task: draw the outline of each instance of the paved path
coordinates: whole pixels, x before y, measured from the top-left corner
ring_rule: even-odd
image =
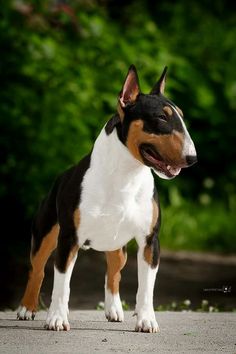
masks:
[[[165,353],[173,354],[178,353],[227,353],[236,354],[236,313],[200,313],[192,312],[188,313],[178,312],[160,312],[156,314],[161,331],[155,334],[138,333],[134,332],[135,319],[130,311],[125,312],[125,317],[126,321],[123,323],[115,323],[107,322],[102,311],[84,310],[80,311],[72,311],[70,315],[71,331],[67,332],[58,332],[48,331],[43,329],[44,321],[46,315],[43,311],[39,313],[34,321],[16,321],[14,312],[0,312],[0,353],[19,354],[32,354],[63,353],[67,354],[76,353]]]

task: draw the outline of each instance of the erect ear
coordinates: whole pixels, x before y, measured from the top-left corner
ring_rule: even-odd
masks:
[[[129,103],[134,103],[136,99],[139,93],[140,93],[139,82],[138,78],[137,71],[134,65],[131,65],[130,67],[127,75],[122,89],[120,93],[119,100],[119,101],[121,108],[123,108]]]
[[[150,93],[151,94],[164,94],[166,78],[166,75],[168,67],[166,65],[163,71],[161,76],[157,82],[154,86]]]

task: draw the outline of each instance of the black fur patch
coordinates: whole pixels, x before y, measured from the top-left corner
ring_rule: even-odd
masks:
[[[136,102],[132,105],[128,105],[125,110],[125,114],[124,121],[127,120],[129,124],[136,119],[142,119],[144,123],[144,131],[149,133],[153,133],[158,135],[165,134],[171,134],[173,130],[183,132],[183,128],[182,123],[177,114],[173,111],[172,116],[167,116],[163,110],[165,106],[171,105],[176,106],[169,100],[161,95],[148,95],[140,94]]]
[[[74,224],[74,212],[78,206],[80,201],[81,191],[81,185],[84,176],[86,172],[90,165],[91,154],[89,154],[80,161],[79,163],[64,174],[64,177],[58,191],[57,202],[57,206],[58,220],[60,227],[60,229],[56,254],[56,261],[55,265],[60,272],[65,272],[66,265],[68,258],[70,252],[77,244],[76,228]]]
[[[106,134],[109,135],[113,132],[114,128],[121,124],[120,118],[118,114],[115,114],[107,123],[105,127]]]
[[[52,228],[57,222],[56,198],[57,197],[58,187],[60,183],[60,177],[58,177],[54,183],[49,193],[40,204],[38,211],[32,222],[32,244],[31,251],[32,255],[35,255],[39,249],[43,238],[49,233]]]
[[[161,223],[161,212],[159,200],[157,192],[156,187],[154,187],[154,200],[156,201],[158,208],[159,212],[157,220],[152,232],[151,233],[151,234],[146,237],[146,245],[151,248],[152,256],[152,260],[151,267],[154,268],[159,264],[160,256],[160,245],[158,236],[159,234]]]
[[[58,224],[59,222],[60,228],[58,239],[58,244],[56,254],[56,265],[59,271],[64,272],[69,254],[73,247],[77,244],[76,231],[74,223],[74,212],[79,205],[81,193],[81,184],[85,173],[89,167],[91,154],[90,154],[85,157],[76,165],[70,168],[57,178],[51,190],[48,195],[43,201],[35,218],[32,227],[32,254],[35,254],[39,249],[43,239],[57,222]]]
[[[107,123],[105,127],[106,134],[109,135],[113,132],[114,129],[116,129],[119,140],[124,144],[125,144],[125,140],[126,140],[123,135],[123,124],[122,124],[120,119],[119,114],[115,114]]]
[[[125,144],[128,134],[130,125],[132,121],[140,119],[144,121],[144,131],[148,133],[153,133],[157,135],[167,134],[171,134],[174,130],[179,132],[183,132],[183,126],[181,121],[176,112],[174,110],[172,116],[167,116],[163,109],[166,105],[167,106],[171,105],[175,107],[174,103],[162,95],[139,94],[136,101],[132,104],[128,104],[124,109],[124,118],[122,124],[118,114],[114,115],[107,123],[105,129],[107,135],[111,134],[116,127],[119,139]]]

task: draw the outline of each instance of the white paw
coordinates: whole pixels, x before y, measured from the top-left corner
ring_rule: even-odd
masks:
[[[159,327],[156,320],[154,310],[152,309],[148,309],[150,310],[141,310],[136,312],[137,318],[136,326],[135,327],[135,331],[139,332],[143,332],[154,333],[159,332]]]
[[[123,322],[124,320],[124,314],[120,298],[119,293],[114,295],[112,294],[111,293],[109,289],[106,289],[105,294],[105,315],[108,320],[108,321],[115,322]]]
[[[34,320],[36,313],[27,309],[25,306],[19,306],[19,308],[17,310],[17,319],[22,320]]]
[[[70,330],[70,326],[68,320],[68,310],[67,306],[60,305],[56,307],[51,305],[48,312],[46,321],[45,328],[49,330],[59,331],[66,330],[64,331],[68,331]]]

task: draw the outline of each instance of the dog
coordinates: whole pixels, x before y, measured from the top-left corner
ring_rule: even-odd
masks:
[[[175,104],[164,96],[167,66],[149,94],[141,94],[137,71],[134,65],[130,66],[118,99],[117,113],[106,124],[95,142],[92,151],[77,164],[69,169],[58,177],[47,197],[43,200],[32,226],[31,261],[32,266],[24,295],[17,313],[18,320],[34,319],[37,308],[39,294],[44,275],[44,269],[47,261],[53,250],[56,249],[54,272],[54,282],[51,303],[47,315],[45,327],[50,330],[69,330],[68,307],[71,274],[80,248],[85,249],[91,248],[106,253],[107,271],[105,278],[105,314],[108,321],[124,321],[124,315],[119,293],[120,272],[125,265],[127,257],[126,244],[135,237],[138,245],[138,287],[135,310],[136,320],[135,331],[154,333],[159,330],[153,307],[153,292],[160,256],[158,235],[160,228],[160,208],[152,171],[162,179],[172,179],[180,173],[181,169],[192,165],[197,162],[197,157],[195,147],[183,120],[183,113]]]

